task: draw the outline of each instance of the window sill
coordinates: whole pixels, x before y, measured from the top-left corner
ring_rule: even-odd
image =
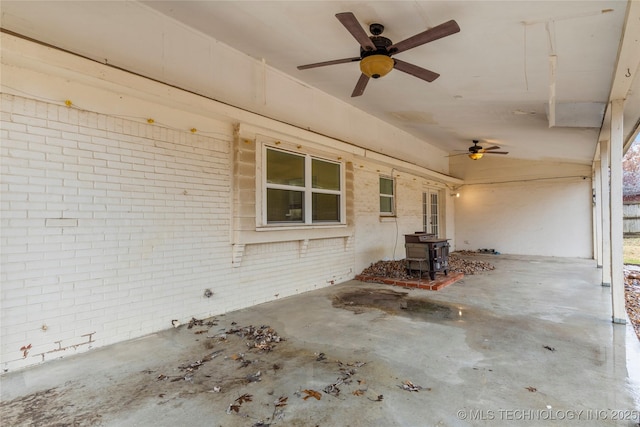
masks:
[[[397,218],[394,214],[393,216],[380,216],[379,219],[380,222],[394,222],[398,219]]]
[[[332,224],[320,225],[319,224],[306,226],[302,225],[296,226],[276,226],[258,227],[254,230],[246,230],[233,232],[233,244],[253,244],[279,242],[302,240],[335,238],[344,237],[349,237],[353,235],[353,227],[345,224]]]
[[[291,227],[280,227],[277,229],[264,227],[249,231],[236,231],[233,233],[232,250],[232,266],[237,268],[241,266],[242,260],[246,246],[253,244],[262,244],[297,241],[299,242],[299,251],[301,257],[306,255],[307,250],[310,240],[321,239],[330,239],[343,238],[345,251],[350,247],[354,234],[352,226],[342,225],[336,225],[334,226],[314,226],[290,228]]]
[[[326,229],[329,228],[343,228],[347,227],[346,224],[334,223],[316,223],[311,225],[297,224],[286,225],[282,224],[276,224],[264,226],[256,227],[257,232],[271,231],[294,230]]]

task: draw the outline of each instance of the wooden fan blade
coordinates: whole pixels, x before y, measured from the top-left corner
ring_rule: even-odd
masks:
[[[298,66],[297,69],[302,70],[319,67],[331,65],[360,61],[360,57],[354,57],[352,58],[347,58],[335,60],[321,62]]]
[[[432,82],[440,76],[439,74],[412,64],[396,59],[394,59],[394,68],[428,82]]]
[[[352,94],[351,93],[351,97],[355,97],[360,96],[363,94],[367,84],[370,78],[364,74],[361,74],[361,75],[356,85]]]
[[[460,28],[455,20],[451,20],[432,28],[392,45],[387,49],[390,54],[396,54],[421,45],[450,35],[459,32]]]
[[[468,155],[470,154],[467,150],[467,152],[455,154],[452,154],[444,157],[451,157],[464,155]]]
[[[492,147],[483,148],[484,151],[495,150],[501,148],[498,146],[490,146]]]
[[[358,21],[354,14],[350,12],[345,12],[343,13],[339,13],[335,15],[336,17],[351,34],[358,42],[364,50],[370,51],[376,49],[376,47]]]
[[[482,153],[485,154],[508,154],[508,152],[491,151],[490,152]]]

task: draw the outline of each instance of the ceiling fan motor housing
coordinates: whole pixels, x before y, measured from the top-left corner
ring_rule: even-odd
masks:
[[[360,67],[362,72],[368,76],[375,79],[379,78],[389,73],[393,69],[394,63],[393,59],[391,59],[387,48],[392,45],[392,41],[385,37],[375,35],[369,37],[376,47],[376,50],[366,50],[361,47],[360,51],[361,61]]]
[[[369,37],[376,47],[376,50],[366,50],[362,47],[360,48],[361,58],[373,55],[381,55],[390,56],[389,52],[388,52],[387,48],[393,44],[391,40],[385,37],[381,36],[371,36]]]

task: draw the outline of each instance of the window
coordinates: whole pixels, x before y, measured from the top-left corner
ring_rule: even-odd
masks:
[[[266,223],[271,224],[303,224],[326,223],[341,223],[343,219],[343,206],[344,202],[343,191],[342,164],[302,154],[293,153],[266,147]]]
[[[394,182],[393,178],[384,177],[380,177],[379,181],[380,193],[380,214],[390,216],[394,215],[395,211],[394,206],[395,206],[394,195]]]

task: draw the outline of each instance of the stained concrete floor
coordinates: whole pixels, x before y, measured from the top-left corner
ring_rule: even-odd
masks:
[[[610,320],[610,289],[599,286],[599,272],[592,261],[489,255],[476,257],[494,263],[496,270],[472,276],[436,292],[353,281],[208,319],[201,325],[180,327],[1,376],[2,426],[104,425],[111,426],[436,426],[523,425],[638,426],[640,409],[640,345],[630,325],[613,325]]]

